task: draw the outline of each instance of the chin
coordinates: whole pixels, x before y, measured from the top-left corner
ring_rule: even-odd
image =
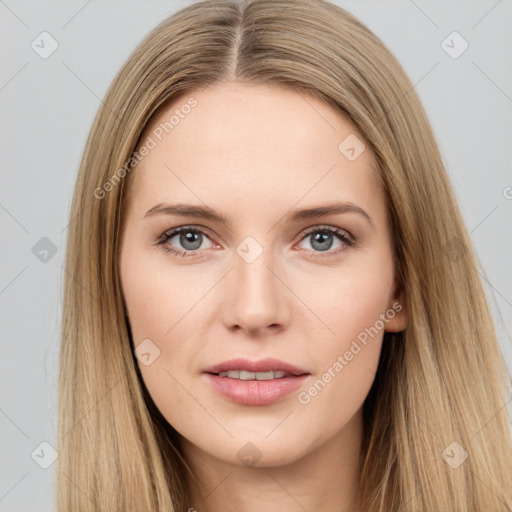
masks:
[[[211,456],[228,464],[243,467],[251,467],[266,468],[283,466],[297,461],[308,453],[307,447],[312,449],[312,445],[305,442],[304,437],[301,433],[294,438],[288,437],[287,442],[283,442],[282,438],[270,439],[267,432],[263,435],[252,435],[245,430],[244,433],[239,436],[232,432],[235,437],[223,443],[218,443],[214,440],[210,439],[208,445],[204,446],[194,443],[199,448],[205,451]]]

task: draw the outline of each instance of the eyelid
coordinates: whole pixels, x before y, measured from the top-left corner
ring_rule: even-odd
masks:
[[[325,224],[323,225],[317,225],[310,228],[306,228],[306,230],[302,231],[303,237],[299,240],[301,241],[305,238],[310,234],[314,232],[325,231],[340,234],[338,235],[343,235],[352,242],[355,243],[357,242],[357,238],[350,233],[350,232],[345,229]]]
[[[175,234],[186,229],[200,231],[214,238],[216,237],[210,229],[204,226],[197,224],[191,225],[184,225],[175,227],[167,230],[162,233],[158,238],[158,240],[163,239],[170,235]],[[306,230],[301,231],[302,237],[300,240],[304,239],[308,235],[312,232],[320,231],[323,229],[327,231],[332,231],[339,232],[346,235],[355,242],[358,239],[348,231],[348,230],[325,224],[318,224],[305,229]]]
[[[215,238],[216,237],[211,230],[201,225],[184,225],[182,226],[178,226],[167,230],[160,235],[157,240],[165,240],[183,231],[195,231],[200,232],[206,235],[211,238]]]
[[[344,248],[333,251],[313,251],[316,255],[312,257],[325,257],[339,254],[348,248],[356,246],[359,240],[348,231],[342,228],[325,224],[318,224],[301,231],[301,237],[294,245],[303,241],[312,233],[324,231],[345,240],[339,240],[346,245]],[[156,245],[164,245],[171,238],[184,231],[193,231],[201,233],[209,238],[216,238],[212,231],[204,226],[196,224],[191,225],[184,225],[175,227],[167,230],[158,237],[156,241]],[[197,250],[172,249],[164,246],[164,250],[183,256],[190,256],[199,255],[201,251]],[[210,241],[218,246],[218,244],[212,240]]]

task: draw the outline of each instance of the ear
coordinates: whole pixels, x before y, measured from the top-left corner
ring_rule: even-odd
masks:
[[[395,291],[388,305],[388,312],[386,315],[388,319],[385,326],[385,332],[400,332],[406,329],[408,322],[408,314],[405,293],[402,287],[400,287],[395,281]]]

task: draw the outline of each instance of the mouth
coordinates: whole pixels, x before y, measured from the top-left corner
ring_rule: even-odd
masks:
[[[285,362],[273,358],[257,361],[252,361],[242,358],[238,358],[218,364],[203,371],[204,378],[220,395],[232,402],[244,405],[267,405],[277,402],[300,387],[311,373],[307,371]]]
[[[216,376],[246,381],[255,380],[264,381],[291,377],[295,377],[295,375],[281,371],[273,371],[273,370],[265,372],[252,372],[244,370],[231,370],[229,371],[224,371],[212,375],[218,375]]]
[[[298,376],[310,373],[306,370],[276,358],[266,358],[261,360],[255,361],[240,357],[223,362],[205,369],[203,372],[230,378],[239,378],[242,380],[268,380],[272,378],[278,378]]]

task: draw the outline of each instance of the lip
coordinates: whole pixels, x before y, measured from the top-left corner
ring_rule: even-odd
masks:
[[[308,371],[275,358],[267,358],[257,361],[252,361],[245,358],[235,358],[213,366],[204,370],[205,373],[216,374],[223,371],[238,370],[244,370],[252,372],[282,371],[293,376],[299,376],[310,373]]]
[[[244,405],[268,405],[277,402],[302,386],[304,382],[310,375],[306,374],[300,376],[284,377],[272,380],[260,381],[256,380],[246,381],[228,378],[208,373],[204,373],[203,375],[216,391],[226,398],[233,402]]]
[[[312,374],[298,367],[277,359],[269,358],[258,361],[252,361],[242,358],[237,358],[215,365],[204,370],[203,377],[218,393],[233,402],[244,405],[267,405],[277,402],[302,386],[304,381]],[[282,371],[289,375],[273,380],[256,380],[244,381],[216,375],[219,371],[244,370],[253,372]]]

